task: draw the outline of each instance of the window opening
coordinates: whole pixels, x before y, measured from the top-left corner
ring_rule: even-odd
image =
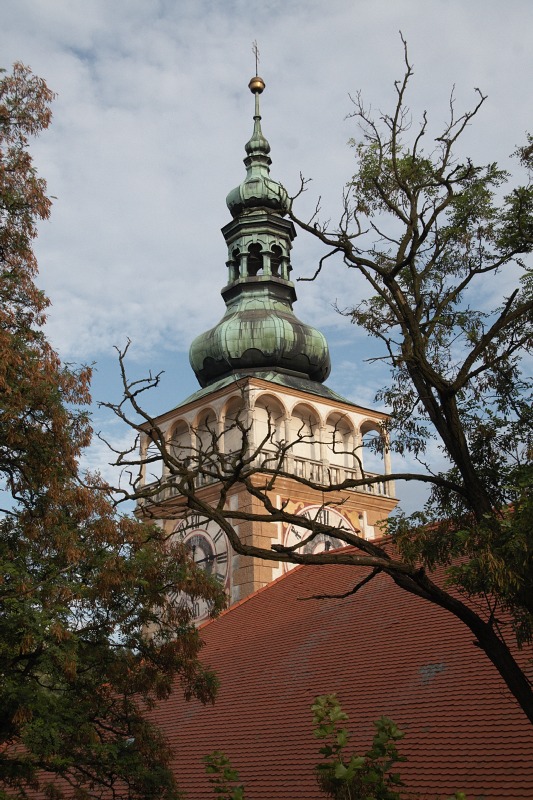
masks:
[[[263,256],[261,252],[261,245],[258,243],[254,243],[249,246],[248,267],[248,275],[252,277],[256,276],[263,271]]]
[[[281,248],[277,245],[272,245],[272,253],[270,261],[271,263],[271,269],[272,275],[280,277],[280,272],[282,252]]]

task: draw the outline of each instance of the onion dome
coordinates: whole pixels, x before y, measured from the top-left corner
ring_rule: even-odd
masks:
[[[320,383],[329,376],[330,360],[327,342],[322,333],[296,318],[292,306],[297,297],[291,279],[290,251],[296,232],[291,221],[284,218],[289,206],[288,196],[284,188],[269,177],[270,147],[260,128],[259,97],[265,86],[261,78],[255,76],[248,86],[255,95],[254,133],[246,146],[247,156],[244,161],[248,173],[243,183],[228,195],[227,201],[233,220],[222,229],[228,248],[228,283],[221,292],[227,308],[223,318],[215,327],[195,338],[190,349],[190,362],[201,386],[205,387],[227,376],[273,371]]]
[[[268,369],[291,374],[321,383],[329,376],[330,362],[327,341],[321,332],[299,320],[294,314],[287,290],[281,281],[267,281],[241,286],[239,292],[231,299],[227,299],[227,310],[221,321],[214,327],[194,340],[190,349],[190,363],[202,387],[229,374],[243,371],[254,372]]]

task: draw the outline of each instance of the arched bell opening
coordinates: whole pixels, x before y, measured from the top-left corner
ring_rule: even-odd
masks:
[[[251,243],[248,248],[248,276],[253,277],[263,273],[264,269],[264,259],[261,244],[257,243]]]
[[[289,434],[291,446],[290,451],[292,456],[295,474],[313,481],[321,482],[323,470],[321,459],[319,434],[320,426],[316,412],[308,406],[300,404],[293,409],[289,422]]]
[[[224,453],[230,455],[241,451],[243,444],[243,437],[248,438],[244,402],[242,397],[233,397],[228,402],[224,410],[223,419],[223,429]]]
[[[378,422],[371,420],[365,420],[360,427],[362,468],[365,475],[380,475],[385,476],[390,470],[388,462],[388,452],[386,444],[386,436],[382,426]],[[369,493],[378,494],[388,494],[387,482],[385,480],[367,485],[366,489]]]
[[[143,463],[144,481],[148,486],[150,484],[161,483],[164,477],[164,462],[162,456],[162,450],[165,446],[165,442],[159,443],[155,430],[152,435],[148,434],[144,442],[143,453],[144,465]]]
[[[230,283],[238,280],[241,275],[241,254],[239,249],[235,248],[231,253],[229,261],[227,263],[229,275],[228,277]]]
[[[283,455],[280,448],[285,440],[285,420],[286,414],[285,410],[276,398],[265,394],[256,400],[253,414],[254,422],[254,437],[256,448],[266,455],[260,459],[271,469],[285,468],[282,461]]]
[[[356,448],[355,433],[353,426],[346,417],[341,414],[330,414],[326,421],[323,434],[324,454],[330,468],[333,483],[339,483],[347,477],[357,477],[358,467]]]
[[[282,274],[282,252],[281,248],[277,245],[273,245],[271,249],[270,261],[271,273],[273,276],[280,277],[284,277]]]
[[[202,485],[217,480],[219,455],[221,446],[218,421],[216,414],[212,409],[203,409],[192,429],[191,462],[192,467],[198,470],[197,484]]]
[[[175,468],[186,467],[192,456],[192,449],[191,434],[188,426],[186,422],[181,420],[174,425],[170,432],[168,440],[168,447],[171,460],[176,462]]]

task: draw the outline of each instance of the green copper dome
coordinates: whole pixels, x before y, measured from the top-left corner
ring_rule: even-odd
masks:
[[[234,371],[272,369],[323,382],[329,374],[330,366],[327,342],[322,333],[298,320],[293,313],[286,280],[257,278],[248,280],[232,297],[226,297],[227,310],[221,321],[215,327],[193,340],[190,351],[190,362],[202,387]]]
[[[251,373],[270,370],[321,383],[330,373],[330,360],[327,342],[322,333],[297,319],[291,307],[296,297],[293,283],[289,279],[291,269],[290,260],[291,243],[296,234],[293,223],[284,218],[289,202],[285,188],[269,178],[270,146],[261,132],[258,96],[264,88],[263,80],[257,76],[250,83],[250,89],[256,94],[253,136],[246,146],[247,175],[243,183],[228,195],[227,202],[233,220],[222,229],[228,248],[228,283],[221,293],[228,308],[221,321],[215,327],[195,338],[190,349],[190,362],[202,388],[232,374]]]

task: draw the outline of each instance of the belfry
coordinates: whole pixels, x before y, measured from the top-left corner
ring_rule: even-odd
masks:
[[[331,368],[328,344],[322,332],[299,320],[292,309],[297,297],[292,279],[291,250],[296,231],[287,214],[290,202],[285,188],[270,177],[270,146],[261,129],[260,98],[266,84],[257,74],[248,85],[255,98],[253,134],[245,146],[246,177],[228,196],[226,200],[232,219],[221,229],[227,246],[227,282],[221,293],[227,309],[219,323],[195,339],[190,348],[190,362],[201,388],[177,407],[154,420],[172,457],[182,464],[196,463],[196,490],[208,503],[216,503],[221,491],[215,460],[228,464],[232,454],[240,450],[245,430],[247,451],[264,460],[283,465],[274,483],[272,500],[276,506],[309,519],[320,515],[324,522],[374,539],[378,521],[384,519],[396,504],[392,482],[386,479],[391,467],[382,429],[387,416],[346,400],[324,385]],[[150,512],[169,533],[181,537],[194,555],[225,587],[231,602],[239,601],[283,573],[284,564],[233,553],[224,532],[213,522],[186,511],[178,492],[165,478],[165,469],[158,480],[145,472],[142,478],[145,487],[153,486]],[[305,538],[297,526],[249,519],[239,522],[239,538],[246,544],[270,549],[273,544],[292,546]],[[368,474],[363,462],[363,436],[372,431],[383,437],[383,478],[358,489],[347,489],[324,502],[324,487]],[[254,500],[243,485],[236,482],[227,490],[226,507],[242,510],[253,507]],[[303,552],[315,552],[341,545],[334,537],[318,536],[303,546]],[[150,436],[147,432],[140,445],[144,455],[150,449]],[[198,605],[193,612],[201,620],[208,611]],[[212,470],[204,467],[211,460]]]

